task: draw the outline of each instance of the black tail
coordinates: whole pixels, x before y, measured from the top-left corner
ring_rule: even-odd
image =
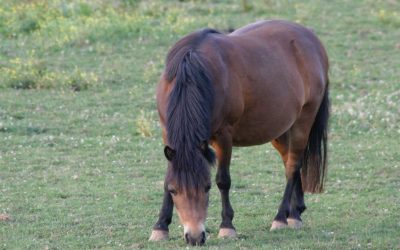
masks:
[[[302,162],[301,175],[303,190],[304,192],[319,193],[323,191],[323,186],[327,168],[327,146],[328,136],[327,134],[330,105],[329,96],[329,89],[328,91],[329,84],[327,80],[327,83],[324,96],[320,106],[310,133],[307,146],[304,153]]]

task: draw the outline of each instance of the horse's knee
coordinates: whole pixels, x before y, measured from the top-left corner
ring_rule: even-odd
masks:
[[[222,190],[229,190],[231,186],[231,181],[229,180],[219,180],[216,182],[219,189]]]
[[[296,171],[297,173],[297,168],[294,166],[286,166],[285,169],[285,173],[287,180],[293,180],[295,177]]]
[[[231,186],[231,179],[229,174],[227,173],[218,172],[216,176],[216,183],[219,189],[222,190],[229,190]]]
[[[285,167],[285,174],[288,180],[289,179],[293,179],[298,177],[300,178],[301,159],[301,157],[293,157],[293,156],[286,162]]]

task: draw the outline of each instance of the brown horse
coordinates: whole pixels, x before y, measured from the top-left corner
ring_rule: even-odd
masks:
[[[327,129],[329,113],[328,80],[328,59],[324,47],[312,31],[300,25],[284,21],[262,21],[240,28],[227,36],[211,29],[206,29],[192,33],[178,41],[168,53],[165,70],[162,75],[157,91],[157,102],[165,146],[164,152],[168,162],[165,184],[164,198],[158,221],[154,226],[150,240],[168,239],[168,227],[171,221],[174,204],[184,229],[184,237],[187,243],[194,245],[203,245],[206,239],[204,224],[207,212],[209,192],[211,186],[210,167],[214,162],[214,151],[209,148],[209,144],[214,148],[218,164],[216,183],[220,191],[222,202],[222,222],[220,226],[219,237],[235,237],[236,233],[232,221],[234,214],[229,198],[231,182],[229,169],[232,150],[232,146],[250,146],[271,142],[283,158],[287,183],[279,210],[272,224],[271,230],[285,227],[298,228],[302,226],[301,215],[305,209],[304,192],[316,193],[322,190],[326,168],[327,146]]]

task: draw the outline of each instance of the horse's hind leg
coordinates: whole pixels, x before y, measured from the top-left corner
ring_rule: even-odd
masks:
[[[231,184],[230,172],[229,171],[231,157],[232,147],[232,138],[230,134],[227,129],[224,129],[214,137],[212,141],[212,145],[216,151],[216,153],[218,160],[218,167],[216,177],[216,182],[218,187],[220,191],[222,204],[222,213],[221,211],[222,223],[221,221],[218,237],[223,238],[221,237],[235,238],[236,234],[235,229],[232,222],[234,216],[234,212],[230,203],[229,196],[229,192]]]
[[[304,203],[304,191],[303,193],[301,178],[300,169],[297,169],[295,173],[294,174],[294,189],[292,195],[291,201],[290,202],[290,206],[289,215],[287,219],[289,227],[297,229],[302,227],[301,213],[302,214],[306,208],[306,207]]]
[[[286,187],[284,197],[280,206],[278,213],[275,218],[272,224],[271,229],[272,230],[279,229],[287,227],[287,216],[288,212],[286,211],[289,206],[289,202],[290,200],[286,197],[290,197],[290,196],[289,192],[293,192],[292,191],[288,189],[293,189],[290,187]],[[289,144],[287,132],[280,137],[272,141],[272,145],[277,149],[281,156],[285,166],[288,160]]]
[[[280,137],[272,142],[273,146],[279,151],[284,162],[285,168],[285,173],[287,180],[287,184],[284,193],[282,201],[277,214],[272,224],[271,229],[272,230],[284,228],[288,225],[293,228],[298,228],[302,226],[300,215],[305,210],[304,199],[304,194],[302,188],[300,170],[302,157],[308,141],[309,128],[310,126],[308,122],[302,123],[302,119],[299,119],[290,130]]]

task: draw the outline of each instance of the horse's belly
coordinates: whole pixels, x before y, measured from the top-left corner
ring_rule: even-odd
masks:
[[[270,110],[269,112],[263,112],[249,113],[244,115],[240,120],[240,121],[233,126],[233,146],[249,146],[263,144],[277,138],[283,134],[288,131],[295,121],[296,117],[296,112],[291,111],[283,109],[276,113]]]

